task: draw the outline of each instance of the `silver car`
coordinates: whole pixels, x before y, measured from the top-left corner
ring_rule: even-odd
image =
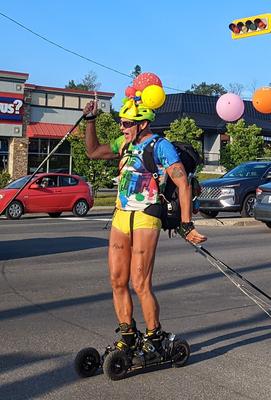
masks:
[[[256,193],[256,200],[254,210],[254,215],[255,219],[264,222],[267,226],[267,227],[271,228],[271,183],[266,183],[268,184],[261,185],[257,188]]]

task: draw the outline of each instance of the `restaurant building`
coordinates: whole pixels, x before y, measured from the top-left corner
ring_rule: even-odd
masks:
[[[0,170],[7,169],[13,179],[34,171],[40,163],[72,127],[82,114],[83,109],[87,102],[94,98],[94,92],[34,85],[27,82],[29,74],[10,71],[0,71]],[[44,167],[42,171],[72,171],[72,156],[69,142],[65,141],[57,150]],[[98,108],[105,112],[110,112],[111,102],[114,93],[97,91]]]

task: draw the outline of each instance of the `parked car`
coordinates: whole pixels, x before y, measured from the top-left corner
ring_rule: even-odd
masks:
[[[256,191],[256,201],[254,209],[254,218],[265,223],[267,227],[271,228],[271,182],[266,184],[265,184],[258,187]]]
[[[8,205],[10,201],[16,193],[29,179],[31,175],[22,177],[12,182],[2,189],[0,189],[0,211],[2,214],[5,209],[5,214],[8,219],[19,219],[23,213],[48,213],[50,217],[56,218],[60,216],[63,211],[72,211],[75,216],[85,216],[94,203],[91,185],[80,176],[60,173],[44,173],[35,175],[32,179],[12,202]]]
[[[254,207],[257,187],[271,181],[271,161],[253,161],[240,164],[231,170],[224,175],[218,178],[205,180],[201,182],[202,191],[199,197],[199,209],[202,216],[208,218],[216,217],[219,212],[240,212],[242,217],[252,217],[254,213]]]

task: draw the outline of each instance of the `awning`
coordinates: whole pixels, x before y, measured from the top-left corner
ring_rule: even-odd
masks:
[[[36,123],[30,123],[30,125],[28,125],[26,135],[30,138],[52,138],[59,139],[63,138],[68,131],[74,126],[72,125],[64,124],[60,124],[44,123],[38,122]]]

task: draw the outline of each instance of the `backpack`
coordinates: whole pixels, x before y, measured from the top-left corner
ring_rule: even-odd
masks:
[[[149,144],[144,148],[142,157],[144,166],[152,175],[156,182],[161,199],[161,204],[158,204],[159,210],[157,210],[157,206],[156,204],[148,206],[144,211],[146,213],[160,218],[162,223],[162,228],[169,231],[169,236],[171,236],[171,231],[176,229],[180,226],[181,220],[181,212],[178,193],[178,189],[169,176],[166,177],[166,183],[163,191],[161,194],[159,183],[158,169],[154,159],[153,153],[155,145],[158,141],[164,139],[156,135]],[[191,144],[186,144],[176,141],[171,142],[175,148],[183,164],[188,177],[189,182],[192,188],[193,211],[195,214],[198,210],[196,208],[196,201],[201,191],[200,185],[197,179],[194,175],[197,166],[203,163],[203,161],[197,150],[195,150]],[[129,144],[126,144],[122,150],[121,157],[129,152],[128,149]]]
[[[169,235],[171,235],[171,231],[176,229],[180,226],[181,220],[181,211],[178,192],[178,189],[169,176],[167,176],[164,190],[160,195],[162,199],[161,204],[161,214],[160,218],[162,223],[162,228],[169,231]],[[197,150],[195,150],[191,144],[186,144],[175,141],[172,143],[180,158],[180,159],[184,166],[190,184],[192,189],[193,213],[198,212],[197,203],[197,198],[201,191],[200,185],[196,177],[194,176],[197,166],[203,163],[203,161]],[[159,190],[158,170],[154,160],[153,154],[155,143],[162,138],[156,137],[145,147],[143,154],[143,162],[147,170],[152,173],[153,176],[156,181],[158,189]]]

